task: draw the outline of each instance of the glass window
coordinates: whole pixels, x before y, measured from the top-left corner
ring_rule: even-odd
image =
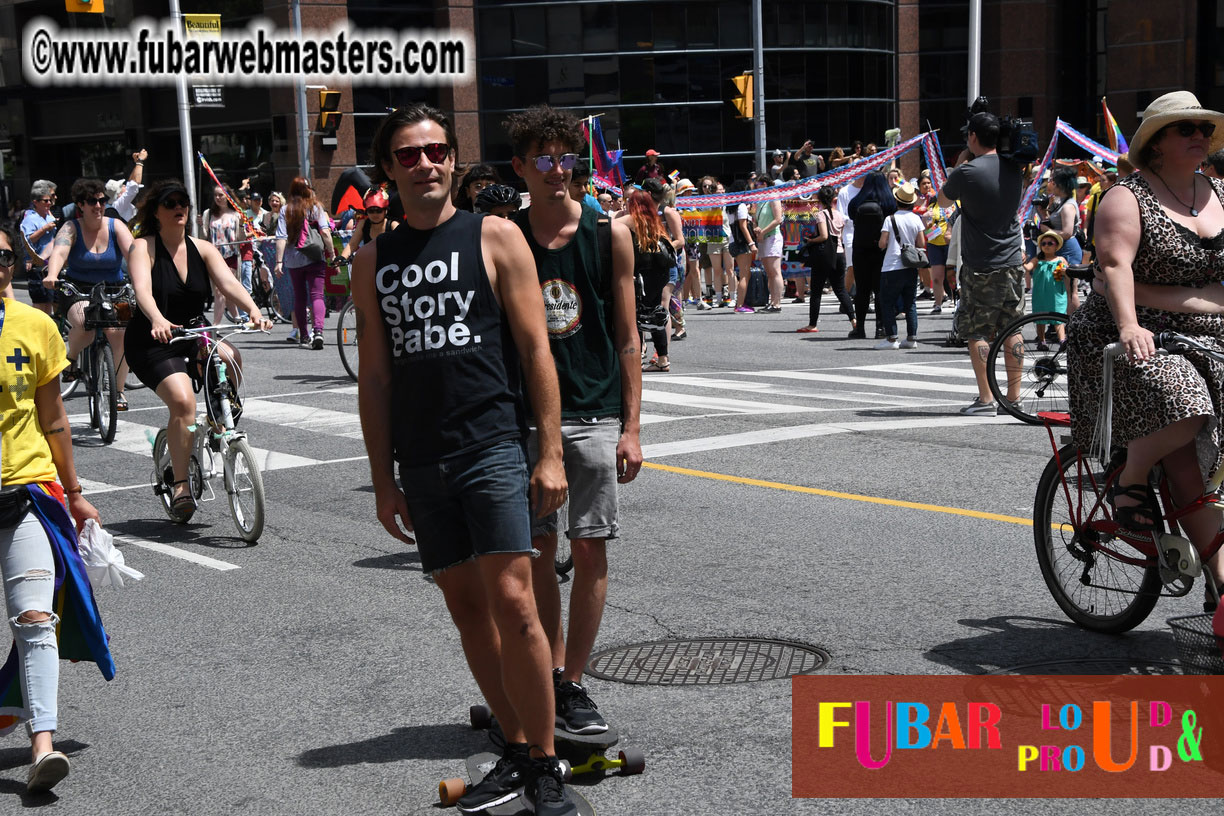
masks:
[[[654,31],[654,50],[684,49],[686,43],[685,28],[685,11],[682,5],[669,3],[662,3],[641,7],[641,13],[651,13],[653,17]]]
[[[803,35],[803,44],[809,47],[821,47],[826,45],[827,35],[827,4],[823,2],[809,2],[805,4]]]
[[[776,39],[778,46],[785,47],[797,47],[805,45],[802,38],[804,31],[804,5],[797,3],[788,3],[777,6]],[[769,30],[768,24],[765,30]]]
[[[831,97],[844,97],[849,95],[847,90],[849,81],[846,53],[830,53],[828,59],[828,92]]]
[[[720,108],[715,106],[698,106],[690,109],[690,138],[689,149],[696,153],[718,153],[722,151],[723,141],[721,127],[721,115]]]
[[[720,60],[716,54],[694,54],[688,58],[689,76],[691,81],[689,99],[696,101],[703,100],[714,101],[723,99],[723,86],[721,81]]]
[[[518,7],[513,10],[513,54],[523,56],[534,56],[546,53],[545,43],[546,33],[546,19],[544,10],[538,7]]]
[[[654,57],[644,55],[642,56],[625,56],[620,59],[622,103],[627,104],[649,103],[653,101],[654,75]]]
[[[620,46],[623,51],[648,50],[652,48],[653,34],[651,15],[641,12],[638,8],[634,8],[619,15]]]
[[[582,6],[582,47],[585,52],[609,52],[617,50],[617,37],[616,10],[614,6],[607,4]]]
[[[806,98],[813,95],[809,91],[807,79],[806,62],[804,54],[800,53],[785,53],[780,55],[779,94],[776,98],[782,99],[795,98]]]
[[[749,4],[744,2],[721,2],[718,8],[720,46],[724,48],[752,48],[752,28]]]
[[[582,105],[585,101],[583,60],[580,56],[571,58],[551,59],[544,61],[548,67],[548,76],[547,95],[549,104],[556,106]],[[537,86],[535,93],[539,93],[541,87]]]
[[[688,73],[687,58],[683,56],[657,56],[655,60],[655,81],[654,85],[655,97],[653,101],[665,103],[682,103],[688,101]]]
[[[689,6],[687,13],[687,43],[689,48],[715,48],[718,44],[717,35],[718,13],[715,7],[706,3]]]
[[[655,143],[655,115],[653,110],[644,108],[623,109],[620,135],[621,143],[630,152],[641,156],[648,148],[661,149]],[[629,160],[626,165],[626,172],[635,173],[642,162],[641,158],[634,160]]]
[[[580,11],[578,5],[568,4],[551,6],[547,9],[548,27],[548,42],[550,54],[565,54],[574,53],[577,49],[578,44],[577,33],[582,31]]]
[[[584,81],[586,96],[585,105],[615,105],[619,103],[619,83],[618,58],[614,56],[606,57],[588,57],[583,59]]]
[[[690,112],[685,108],[674,106],[666,106],[655,109],[655,135],[653,146],[666,156],[673,156],[682,151],[688,151],[690,142],[689,131]]]
[[[508,109],[516,106],[516,62],[504,60],[491,60],[478,63],[480,75],[480,107],[486,109]],[[354,86],[355,96],[358,86]]]
[[[509,10],[492,9],[481,11],[477,19],[477,27],[479,31],[480,58],[510,56],[512,48],[511,37],[507,35],[511,31],[512,17]]]
[[[828,31],[827,44],[832,47],[841,47],[847,45],[847,36],[848,14],[846,5],[842,3],[830,3],[828,7]]]

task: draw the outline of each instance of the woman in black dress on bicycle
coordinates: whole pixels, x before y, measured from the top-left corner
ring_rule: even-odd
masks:
[[[192,433],[188,429],[195,421],[195,397],[188,371],[189,358],[196,354],[196,345],[188,341],[170,344],[172,328],[203,323],[204,306],[214,285],[225,298],[255,316],[260,311],[212,244],[185,235],[190,216],[190,199],[184,186],[178,180],[166,180],[153,185],[138,216],[139,228],[131,256],[129,272],[139,309],[128,326],[124,349],[132,371],[147,387],[156,392],[169,409],[168,435],[169,451],[174,473],[172,508],[184,523],[197,509],[187,478]],[[222,352],[228,362],[241,363],[237,351],[223,343]],[[270,329],[271,322],[261,317],[257,325],[264,330]]]

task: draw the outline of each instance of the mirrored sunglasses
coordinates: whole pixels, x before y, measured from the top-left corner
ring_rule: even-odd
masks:
[[[565,172],[571,172],[576,165],[579,158],[577,154],[572,153],[569,153],[558,156],[543,154],[527,159],[528,163],[533,165],[539,172],[546,173],[558,166]]]
[[[432,143],[421,146],[409,146],[394,150],[393,154],[400,165],[406,168],[414,168],[419,162],[423,152],[430,162],[436,164],[445,160],[451,151],[451,147],[443,143]]]

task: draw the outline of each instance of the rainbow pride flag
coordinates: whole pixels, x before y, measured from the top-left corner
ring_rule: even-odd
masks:
[[[1110,147],[1115,153],[1121,153],[1128,152],[1129,148],[1124,136],[1115,118],[1114,118],[1107,105],[1106,98],[1102,97],[1102,104],[1107,135]]]
[[[720,241],[724,239],[723,224],[724,211],[722,207],[688,210],[681,211],[683,231],[686,243],[691,244],[707,243],[711,241]]]

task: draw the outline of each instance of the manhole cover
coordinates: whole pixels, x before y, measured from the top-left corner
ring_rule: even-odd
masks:
[[[586,673],[601,679],[634,684],[672,685],[707,685],[741,683],[778,679],[815,672],[824,667],[830,655],[821,648],[793,641],[733,638],[709,638],[703,639],[644,642],[602,651],[592,656]]]
[[[1081,658],[1032,663],[1011,667],[1001,668],[987,673],[994,675],[1007,675],[1011,674],[1028,675],[1046,674],[1051,675],[1180,675],[1184,673],[1182,666],[1178,663],[1169,661],[1116,658]]]

